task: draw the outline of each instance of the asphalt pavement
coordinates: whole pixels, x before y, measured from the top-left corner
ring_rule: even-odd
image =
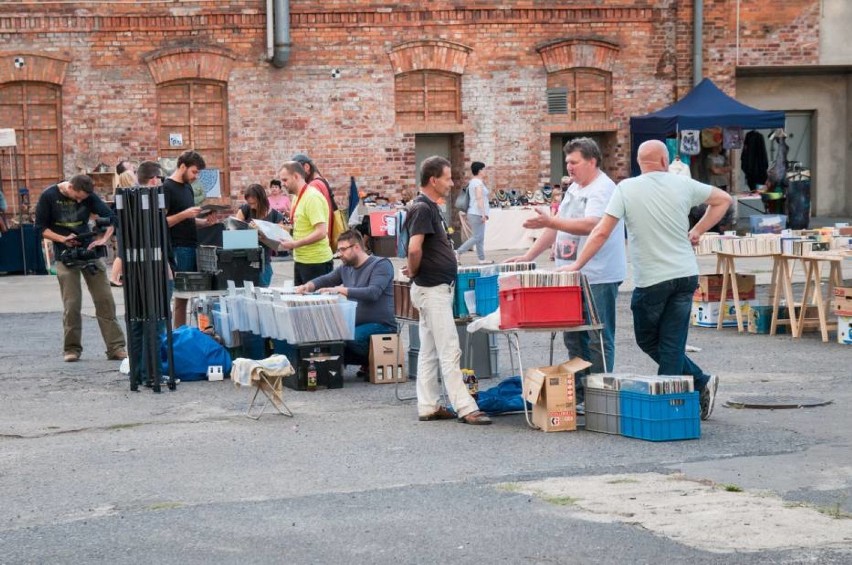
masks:
[[[343,389],[284,393],[294,418],[268,414],[255,421],[244,416],[252,392],[225,382],[180,383],[176,391],[132,393],[116,362],[107,360],[90,304],[84,306],[84,353],[79,363],[62,362],[60,292],[53,276],[6,276],[0,284],[0,563],[472,563],[849,563],[852,559],[852,349],[809,333],[801,339],[692,328],[689,339],[695,362],[721,378],[715,413],[702,427],[699,440],[656,443],[585,431],[546,433],[530,429],[521,414],[498,416],[492,426],[474,427],[452,421],[418,422],[415,404],[396,400],[393,386],[359,382],[349,367]],[[656,366],[635,346],[629,303],[631,284],[628,279],[619,293],[616,371],[653,375]],[[818,408],[763,410],[729,408],[725,402],[743,395],[810,397],[831,402]],[[524,366],[544,365],[550,343],[547,334],[521,335]],[[769,264],[748,259],[737,266],[768,284]],[[292,277],[292,263],[276,261],[274,285]],[[499,340],[498,369],[508,377],[510,364],[506,342]],[[713,259],[701,258],[702,272],[713,271]],[[406,383],[400,392],[411,395],[415,385]],[[557,357],[568,358],[557,339]]]

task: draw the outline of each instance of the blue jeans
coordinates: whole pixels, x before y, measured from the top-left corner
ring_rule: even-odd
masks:
[[[459,254],[469,251],[475,244],[477,255],[479,260],[485,260],[484,245],[484,241],[486,225],[483,216],[472,214],[468,214],[467,219],[472,231],[472,236],[460,246],[457,250]]]
[[[196,247],[174,247],[174,255],[177,272],[193,272],[197,271]]]
[[[273,269],[271,264],[271,260],[269,256],[264,256],[264,266],[259,276],[259,286],[265,288],[270,286],[273,275]]]
[[[347,364],[367,364],[369,359],[370,336],[377,334],[395,334],[398,329],[394,326],[377,323],[368,323],[355,326],[354,340],[345,342],[345,356]]]
[[[599,318],[602,324],[603,350],[601,350],[600,337],[596,332],[565,332],[562,337],[571,357],[579,357],[592,363],[590,370],[580,372],[575,375],[575,391],[578,403],[584,401],[584,391],[580,379],[590,372],[597,373],[612,372],[614,367],[615,347],[614,341],[616,324],[616,303],[620,282],[614,283],[593,284],[589,285]],[[587,324],[590,320],[588,308],[584,304],[584,317]],[[604,369],[604,359],[606,362]]]
[[[698,282],[698,276],[691,276],[665,281],[648,287],[635,289],[632,296],[631,309],[633,313],[635,338],[638,346],[658,364],[658,375],[693,375],[695,390],[702,390],[710,377],[685,355],[685,349],[690,321],[693,294]]]

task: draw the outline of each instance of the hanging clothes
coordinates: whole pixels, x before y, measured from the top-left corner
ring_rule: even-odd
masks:
[[[680,154],[685,155],[697,155],[701,152],[700,137],[700,130],[682,130],[681,133]]]
[[[787,163],[787,157],[789,148],[785,140],[785,136],[776,136],[773,141],[776,146],[774,161],[767,171],[768,180],[776,185],[780,184],[786,181]]]
[[[737,149],[742,149],[743,143],[743,129],[739,127],[729,127],[723,129],[723,136],[722,145],[724,150]]]
[[[741,156],[741,169],[745,175],[747,184],[750,190],[756,190],[757,186],[765,184],[767,179],[768,158],[764,138],[759,132],[753,130],[747,133],[744,140]]]

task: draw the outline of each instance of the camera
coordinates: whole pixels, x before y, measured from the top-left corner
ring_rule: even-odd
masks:
[[[89,244],[94,240],[96,236],[102,234],[111,224],[110,218],[96,218],[91,231],[85,233],[77,234],[76,239],[80,242],[80,246],[76,247],[68,247],[60,253],[59,259],[66,267],[80,269],[91,275],[97,274],[98,269],[98,259],[106,256],[106,246],[97,246],[92,249],[88,249]]]

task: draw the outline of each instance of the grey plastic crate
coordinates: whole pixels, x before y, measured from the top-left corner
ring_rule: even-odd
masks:
[[[216,273],[219,269],[218,265],[217,246],[199,245],[196,252],[198,270],[201,272],[210,273]]]
[[[614,390],[586,388],[585,393],[585,430],[620,435],[620,419],[621,415],[619,391]]]

